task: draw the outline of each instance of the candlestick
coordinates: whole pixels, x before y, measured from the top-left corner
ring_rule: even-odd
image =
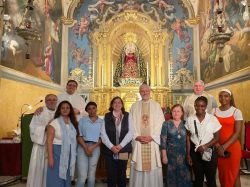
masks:
[[[92,67],[93,65],[92,70],[92,75],[93,87],[95,87],[95,61],[93,61],[93,63]]]
[[[157,72],[158,76],[158,86],[162,85],[161,84],[161,67],[162,66],[158,65],[158,74]]]
[[[103,88],[104,84],[104,71],[103,64],[101,64],[101,85]]]
[[[156,81],[157,79],[156,83],[158,83],[155,85],[159,86],[159,64],[156,64]]]
[[[113,75],[114,77],[113,72],[113,60],[111,63],[111,87],[113,87]]]

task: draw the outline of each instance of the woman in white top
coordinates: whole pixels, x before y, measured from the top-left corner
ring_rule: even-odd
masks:
[[[217,119],[213,115],[206,113],[206,107],[208,102],[206,97],[201,96],[196,99],[194,104],[196,115],[188,117],[187,121],[185,125],[189,133],[187,133],[187,155],[188,163],[192,166],[195,176],[195,185],[193,186],[202,187],[204,180],[204,174],[206,177],[208,187],[216,187],[216,180],[215,175],[216,177],[217,161],[217,155],[214,149],[214,145],[219,141],[219,131],[221,126]]]
[[[219,176],[220,182],[222,187],[240,187],[240,180],[239,173],[240,169],[241,151],[241,146],[238,138],[240,134],[243,120],[242,114],[240,110],[235,107],[233,96],[230,90],[224,89],[219,92],[219,101],[221,106],[215,109],[214,114],[220,122],[222,126],[220,133],[219,143],[216,145],[219,158],[218,159],[218,166]]]
[[[48,152],[48,159],[47,182],[47,187],[71,187],[71,177],[74,176],[75,165],[76,155],[76,144],[77,146],[76,138],[78,131],[77,122],[72,105],[67,101],[62,101],[59,105],[55,113],[54,119],[48,126],[47,140]]]

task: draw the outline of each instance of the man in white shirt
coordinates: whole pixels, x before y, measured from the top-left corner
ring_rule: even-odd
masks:
[[[83,98],[79,95],[75,93],[77,89],[78,85],[78,83],[74,80],[69,80],[67,83],[66,88],[66,92],[58,95],[58,100],[57,104],[65,100],[70,102],[73,108],[78,121],[79,121],[82,116],[86,116],[88,115],[85,109],[86,104]],[[35,111],[35,115],[40,115],[40,113],[44,110],[42,109],[44,108],[40,107]]]
[[[207,108],[207,112],[211,114],[213,108],[217,108],[217,104],[215,98],[210,94],[204,91],[205,87],[205,85],[203,81],[201,80],[197,80],[196,82],[195,80],[193,87],[194,93],[187,97],[184,102],[183,106],[184,110],[184,118],[186,119],[190,116],[195,115],[194,101],[200,96],[203,96],[207,98],[208,100]]]
[[[58,104],[63,101],[66,100],[70,102],[74,109],[75,114],[77,117],[78,122],[81,116],[86,116],[88,115],[85,109],[86,104],[83,98],[79,95],[75,93],[77,89],[78,85],[78,83],[74,80],[70,80],[67,82],[66,89],[66,93],[59,94],[58,97]]]
[[[160,142],[160,136],[162,125],[165,120],[161,107],[158,103],[150,99],[150,87],[146,84],[142,84],[139,90],[142,100],[138,101],[132,105],[129,116],[129,122],[133,128],[133,149],[132,153],[131,164],[130,187],[138,187],[136,186],[151,187],[153,186],[158,187],[163,187],[162,167],[159,148]]]
[[[30,162],[28,175],[27,186],[28,187],[45,187],[46,185],[47,162],[47,160],[45,156],[46,146],[45,148],[46,136],[46,128],[48,124],[54,117],[55,110],[57,105],[57,96],[53,94],[48,94],[45,98],[45,105],[47,105],[43,107],[43,110],[40,115],[34,115],[30,124],[30,134],[33,145]]]

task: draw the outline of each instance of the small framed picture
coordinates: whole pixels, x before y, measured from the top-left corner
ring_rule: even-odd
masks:
[[[80,94],[80,96],[84,99],[85,103],[88,103],[89,101],[89,94],[87,93],[85,94]]]

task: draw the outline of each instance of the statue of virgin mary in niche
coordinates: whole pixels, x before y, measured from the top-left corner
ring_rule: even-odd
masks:
[[[117,87],[121,86],[121,83],[120,83],[122,79],[127,81],[129,85],[129,83],[141,81],[141,83],[147,81],[147,72],[144,61],[143,59],[140,51],[136,44],[136,35],[133,33],[127,33],[124,38],[126,43],[123,48],[120,57],[119,61],[118,61],[113,79],[113,84],[116,88]]]

